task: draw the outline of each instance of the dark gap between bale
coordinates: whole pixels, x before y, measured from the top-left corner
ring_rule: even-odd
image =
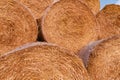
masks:
[[[37,19],[36,22],[37,20],[38,30],[38,34],[37,41],[41,41],[44,42],[45,41],[42,33],[41,26],[41,19]]]
[[[20,4],[17,2],[13,0],[3,0],[1,1],[0,2],[0,56],[6,52],[26,43],[32,42],[36,41],[37,37],[37,25],[33,17],[29,11],[21,4]]]
[[[83,4],[78,0],[62,0],[54,4],[50,7],[47,10],[44,16],[43,15],[42,24],[42,30],[43,36],[46,41],[51,43],[55,43],[59,45],[60,46],[67,48],[67,49],[72,51],[77,52],[84,46],[88,44],[89,42],[94,41],[95,41],[97,37],[96,36],[97,28],[96,28],[97,23],[95,17],[91,11],[90,11],[88,7]]]
[[[19,80],[30,80],[28,79],[36,80],[40,80],[38,79],[45,80],[89,80],[89,77],[85,68],[83,65],[82,60],[77,57],[77,56],[70,52],[64,49],[52,44],[47,43],[43,43],[35,42],[37,43],[33,43],[27,44],[16,49],[12,51],[7,53],[0,57],[0,80],[5,80],[9,79],[14,80],[14,79]]]
[[[111,4],[106,6],[97,14],[96,18],[97,16],[97,21],[98,21],[100,25],[99,29],[100,27],[100,32],[98,33],[99,35],[99,39],[106,38],[111,36],[118,35],[120,34],[120,5]]]

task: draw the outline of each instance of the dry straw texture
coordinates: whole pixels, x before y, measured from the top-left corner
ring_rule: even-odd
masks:
[[[19,46],[26,43],[36,41],[37,35],[37,27],[35,21],[33,17],[27,9],[25,8],[20,4],[13,0],[0,0],[0,55],[12,49],[17,46]]]
[[[89,78],[86,70],[83,65],[81,60],[76,56],[74,55],[70,52],[66,50],[55,45],[44,43],[33,43],[25,45],[24,46],[8,53],[0,58],[0,80],[35,80],[89,80]]]
[[[101,43],[97,46],[96,46],[90,56],[90,57],[88,65],[88,71],[90,75],[93,79],[94,80],[120,80],[120,36],[116,36],[118,37],[114,37],[105,41]]]
[[[68,49],[72,51],[77,52],[80,48],[84,46],[91,41],[94,41],[96,38],[95,34],[96,32],[96,21],[94,16],[90,10],[83,4],[78,0],[62,0],[56,3],[46,11],[46,13],[43,18],[42,23],[42,32],[44,36],[44,39],[48,42],[55,43]]]
[[[26,6],[26,7],[30,9],[36,19],[37,19],[41,18],[44,13],[44,10],[55,0],[17,0],[20,2]]]
[[[106,7],[102,9],[97,15],[97,19],[100,25],[100,28],[99,39],[108,37],[118,34],[120,34],[120,5],[111,4],[111,5],[104,6]]]
[[[100,11],[100,0],[79,0],[88,6],[95,15]]]

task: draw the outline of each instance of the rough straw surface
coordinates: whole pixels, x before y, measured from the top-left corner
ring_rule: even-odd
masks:
[[[30,9],[36,19],[37,19],[41,18],[44,13],[45,9],[55,0],[17,0],[20,2],[26,6],[26,7]]]
[[[100,11],[100,0],[79,0],[88,6],[95,15]]]
[[[88,72],[93,79],[94,80],[120,80],[120,35],[119,37],[115,37],[105,41],[101,43],[97,46],[96,46],[90,56],[89,62],[88,65]]]
[[[84,46],[88,43],[95,40],[96,38],[96,34],[95,36],[96,30],[96,21],[94,16],[90,10],[83,4],[78,0],[62,0],[56,3],[46,11],[46,13],[43,18],[42,23],[42,32],[44,36],[44,39],[48,42],[55,43],[68,49],[72,51],[77,52],[80,48]]]
[[[70,52],[66,50],[55,45],[44,43],[33,43],[25,45],[22,47],[17,49],[8,53],[0,58],[0,80],[35,80],[89,80],[89,78],[87,72],[82,63],[81,59],[74,55]],[[16,51],[17,50],[19,51]]]
[[[97,19],[100,25],[100,28],[99,39],[109,37],[115,35],[120,34],[120,5],[110,4],[112,5],[108,5],[103,8],[97,15]]]
[[[19,46],[26,43],[36,41],[37,35],[37,26],[33,17],[27,9],[20,4],[13,0],[1,0],[0,3],[0,55],[12,49],[17,46]]]

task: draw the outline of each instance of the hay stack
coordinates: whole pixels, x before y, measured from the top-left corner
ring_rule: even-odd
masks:
[[[100,39],[108,37],[115,35],[120,34],[120,5],[110,4],[112,5],[108,5],[103,8],[97,15],[97,19],[100,25],[100,29],[99,38]]]
[[[90,10],[83,4],[78,0],[62,0],[56,3],[46,11],[46,13],[43,18],[42,21],[42,31],[44,38],[47,42],[55,43],[68,49],[72,51],[76,52],[88,43],[92,41],[96,40],[96,35],[95,37],[96,31],[96,21],[94,16]]]
[[[52,44],[42,43],[36,42],[38,43],[33,43],[22,46],[24,47],[17,48],[17,49],[12,51],[8,53],[7,53],[1,57],[0,58],[0,80],[9,80],[7,79],[15,80],[13,79],[20,80],[30,80],[28,79],[35,80],[89,80],[89,78],[86,70],[83,65],[81,60],[76,56],[74,55],[70,52],[64,49]]]
[[[88,6],[95,15],[100,11],[100,0],[79,0]]]
[[[20,4],[13,0],[1,0],[0,3],[0,55],[1,55],[6,52],[12,49],[17,46],[19,46],[26,43],[36,41],[37,35],[37,26],[35,21],[33,17],[27,9]]]
[[[93,79],[94,80],[120,80],[120,36],[118,37],[114,37],[103,42],[96,46],[90,56],[89,62],[88,65],[88,71],[90,75]]]
[[[45,9],[55,0],[17,0],[20,2],[26,6],[26,7],[30,9],[36,19],[40,19],[44,13]]]

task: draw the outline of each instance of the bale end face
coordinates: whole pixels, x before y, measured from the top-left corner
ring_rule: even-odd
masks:
[[[68,0],[62,0],[54,4],[50,7],[49,8],[46,12],[46,13],[42,19],[42,33],[44,37],[44,39],[48,42],[55,43],[59,45],[60,46],[64,47],[76,53],[80,49],[84,46],[88,44],[89,42],[94,41],[97,39],[96,34],[96,22],[95,17],[91,11],[83,4],[78,0],[74,1],[75,0],[66,1]]]

